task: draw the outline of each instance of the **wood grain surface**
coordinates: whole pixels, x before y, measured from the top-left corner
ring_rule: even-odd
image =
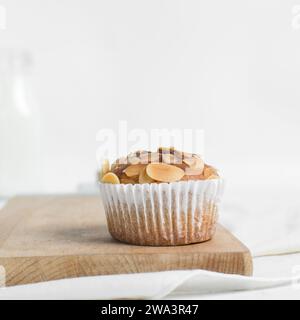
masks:
[[[85,276],[143,272],[183,269],[203,269],[226,273],[252,275],[252,258],[248,249],[222,226],[218,226],[215,237],[211,240],[204,243],[173,247],[153,247],[137,246],[121,243],[112,239],[107,230],[104,211],[99,196],[36,196],[32,197],[15,197],[0,212],[0,263],[6,270],[6,286],[66,278]]]

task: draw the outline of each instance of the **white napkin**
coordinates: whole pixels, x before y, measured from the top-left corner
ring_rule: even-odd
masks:
[[[122,299],[126,298],[137,299],[159,299],[169,294],[177,288],[179,288],[178,293],[183,294],[202,294],[215,293],[240,290],[252,290],[280,286],[296,284],[300,281],[300,277],[271,279],[263,278],[254,278],[234,275],[230,275],[200,270],[192,270],[188,271],[173,271],[120,275],[101,276],[59,280],[29,285],[24,285],[0,289],[0,299]]]

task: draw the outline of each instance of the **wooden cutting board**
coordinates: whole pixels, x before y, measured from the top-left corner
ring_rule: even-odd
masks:
[[[107,230],[104,211],[102,207],[100,197],[96,196],[38,196],[34,197],[15,197],[0,212],[0,263],[6,270],[6,286],[66,278],[85,276],[184,269],[204,269],[227,273],[246,275],[252,275],[252,262],[251,255],[248,249],[222,226],[218,226],[215,237],[210,241],[199,244],[173,247],[149,247],[124,244],[112,239]]]

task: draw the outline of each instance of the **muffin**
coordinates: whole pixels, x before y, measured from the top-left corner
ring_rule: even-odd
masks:
[[[118,159],[110,166],[107,160],[103,162],[100,180],[100,188],[106,215],[109,232],[113,238],[123,242],[139,245],[165,246],[176,245],[183,245],[202,242],[211,239],[215,233],[218,216],[218,205],[223,189],[223,181],[220,177],[218,171],[213,167],[204,163],[203,159],[198,155],[179,151],[172,148],[161,148],[155,152],[145,151],[138,151],[130,154],[126,157]]]

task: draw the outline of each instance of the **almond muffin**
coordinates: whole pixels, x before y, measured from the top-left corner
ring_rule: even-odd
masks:
[[[215,232],[218,215],[218,205],[223,189],[223,181],[215,168],[205,163],[199,155],[179,151],[172,148],[161,148],[155,152],[145,151],[138,151],[127,156],[116,160],[111,166],[107,160],[103,162],[100,179],[100,188],[107,219],[109,233],[117,240],[133,244],[162,246],[175,245],[182,245],[206,241],[212,238]]]

